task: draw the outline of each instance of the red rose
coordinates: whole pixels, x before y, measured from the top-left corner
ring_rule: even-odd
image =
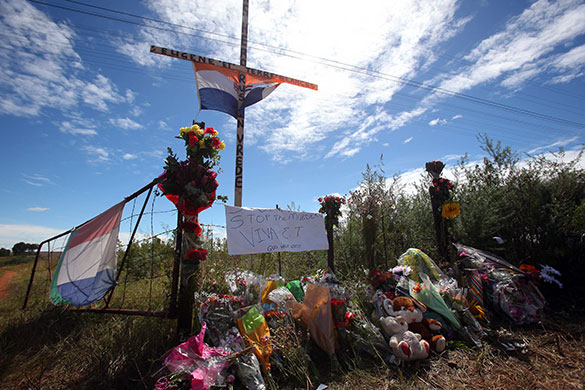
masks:
[[[211,140],[211,146],[217,148],[221,145],[221,141],[217,137],[213,137]]]
[[[182,226],[183,226],[183,230],[190,232],[200,237],[202,230],[201,226],[197,223],[184,222]]]
[[[321,198],[322,197],[318,198],[318,202],[320,202],[320,203],[324,200]]]
[[[194,146],[199,140],[194,134],[190,133],[189,134],[189,146]]]
[[[207,127],[205,130],[205,134],[213,134],[215,131],[213,127]]]
[[[206,260],[208,254],[206,250],[202,248],[198,248],[196,249],[192,249],[188,251],[185,257],[189,260],[194,261],[202,261]]]

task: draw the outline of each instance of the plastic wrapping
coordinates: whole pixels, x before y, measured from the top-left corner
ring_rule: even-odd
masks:
[[[286,301],[291,300],[296,300],[294,296],[287,287],[282,286],[270,291],[267,297],[268,301],[275,303],[279,307],[286,307]]]
[[[448,320],[451,324],[457,328],[462,327],[459,321],[455,316],[447,305],[435,286],[431,282],[430,278],[422,272],[419,277],[423,284],[419,284],[411,283],[411,293],[412,297],[420,301],[428,307],[438,313],[444,318]]]
[[[262,376],[258,360],[254,354],[249,354],[247,355],[241,355],[236,362],[236,371],[240,381],[247,390],[265,390],[266,386]]]
[[[242,307],[243,298],[239,296],[216,294],[207,296],[206,300],[201,304],[199,312],[199,318],[201,323],[206,322],[208,326],[208,330],[207,334],[214,346],[218,346],[222,339],[229,329],[235,326],[233,313]]]
[[[264,279],[260,276],[250,271],[235,270],[225,274],[225,280],[232,294],[237,295],[245,296],[245,304],[256,304],[260,296],[260,290],[261,286],[264,282]]]
[[[348,343],[360,358],[366,358],[372,361],[379,361],[381,359],[389,363],[393,361],[393,356],[389,346],[380,330],[370,321],[354,303],[350,301],[347,312],[352,314],[346,326],[346,338]]]
[[[412,280],[416,282],[420,282],[419,274],[427,274],[432,282],[437,282],[442,279],[446,279],[447,277],[439,267],[434,262],[430,257],[420,250],[415,248],[410,248],[403,254],[402,254],[398,260],[398,264],[402,266],[406,266],[410,267],[411,271],[408,276]]]
[[[501,313],[515,324],[520,325],[540,322],[546,300],[531,279],[529,274],[512,265],[500,257],[485,251],[462,245],[457,244],[459,258],[469,270],[475,270],[482,279],[484,305],[489,303],[493,311]]]
[[[268,325],[263,316],[258,310],[256,306],[253,306],[247,313],[240,318],[236,318],[236,324],[243,338],[247,340],[250,345],[252,345],[255,355],[267,371],[269,368],[269,360],[272,353],[272,347],[270,343],[270,333]]]
[[[298,280],[294,280],[292,281],[291,281],[286,284],[286,288],[290,291],[297,301],[298,302],[302,302],[305,294],[300,281]]]
[[[269,295],[273,290],[277,289],[282,286],[283,286],[284,283],[280,281],[276,280],[268,280],[265,284],[263,290],[261,294],[261,298],[260,300],[262,304],[271,303],[277,303],[269,299]]]
[[[207,325],[203,323],[201,331],[198,335],[192,337],[185,342],[172,349],[164,361],[165,366],[172,372],[189,372],[191,376],[191,389],[196,390],[206,390],[214,386],[222,385],[225,378],[220,373],[231,364],[227,360],[230,351],[225,349],[208,347],[203,341]]]
[[[309,331],[312,339],[318,346],[330,355],[335,353],[337,341],[332,313],[330,303],[329,287],[309,283],[306,288],[305,297],[302,303],[293,302],[289,302],[294,318],[300,320]]]

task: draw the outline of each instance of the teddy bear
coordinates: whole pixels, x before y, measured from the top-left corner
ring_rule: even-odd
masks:
[[[446,343],[445,337],[435,333],[439,332],[442,326],[440,322],[436,320],[423,317],[423,312],[426,311],[426,306],[417,300],[406,297],[397,297],[392,300],[392,308],[395,315],[402,316],[408,324],[408,330],[421,335],[423,339],[427,341],[435,352],[440,353],[445,349]]]
[[[424,359],[428,357],[430,352],[430,347],[427,341],[423,340],[420,334],[416,334],[408,330],[408,324],[405,319],[400,316],[395,317],[391,316],[379,318],[380,324],[385,335],[389,339],[389,345],[393,354],[397,357],[404,361],[410,361]]]

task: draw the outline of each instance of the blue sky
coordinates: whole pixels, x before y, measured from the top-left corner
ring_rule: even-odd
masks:
[[[426,161],[440,159],[452,166],[458,157],[468,152],[473,161],[483,156],[475,136],[482,132],[523,153],[540,154],[562,147],[573,157],[585,140],[585,4],[581,1],[470,1],[442,0],[382,1],[250,1],[248,66],[319,84],[319,92],[283,84],[266,99],[247,109],[244,154],[243,206],[269,208],[294,203],[306,212],[318,210],[317,197],[332,193],[344,194],[357,186],[367,163],[376,164],[382,154],[387,176],[400,172],[407,182],[419,178]],[[152,44],[237,63],[240,55],[241,0],[204,1],[154,0],[138,2],[45,0],[41,1],[5,0],[0,4],[0,66],[1,165],[3,186],[0,191],[0,247],[11,248],[17,241],[38,242],[83,222],[100,213],[161,174],[168,146],[184,156],[182,142],[173,137],[195,118],[216,128],[227,145],[222,155],[219,193],[233,200],[236,120],[221,112],[199,111],[192,66],[187,62],[148,53]],[[201,214],[202,223],[224,225],[223,205],[219,204]],[[157,216],[155,232],[175,223],[172,214]],[[161,211],[173,209],[167,199],[157,198],[154,208]]]

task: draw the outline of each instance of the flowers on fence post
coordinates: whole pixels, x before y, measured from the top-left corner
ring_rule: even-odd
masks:
[[[342,214],[340,209],[342,204],[345,204],[345,198],[336,196],[329,195],[322,198],[317,198],[321,206],[319,210],[319,213],[325,214],[325,223],[326,229],[332,228],[334,226],[338,226],[339,218]]]

